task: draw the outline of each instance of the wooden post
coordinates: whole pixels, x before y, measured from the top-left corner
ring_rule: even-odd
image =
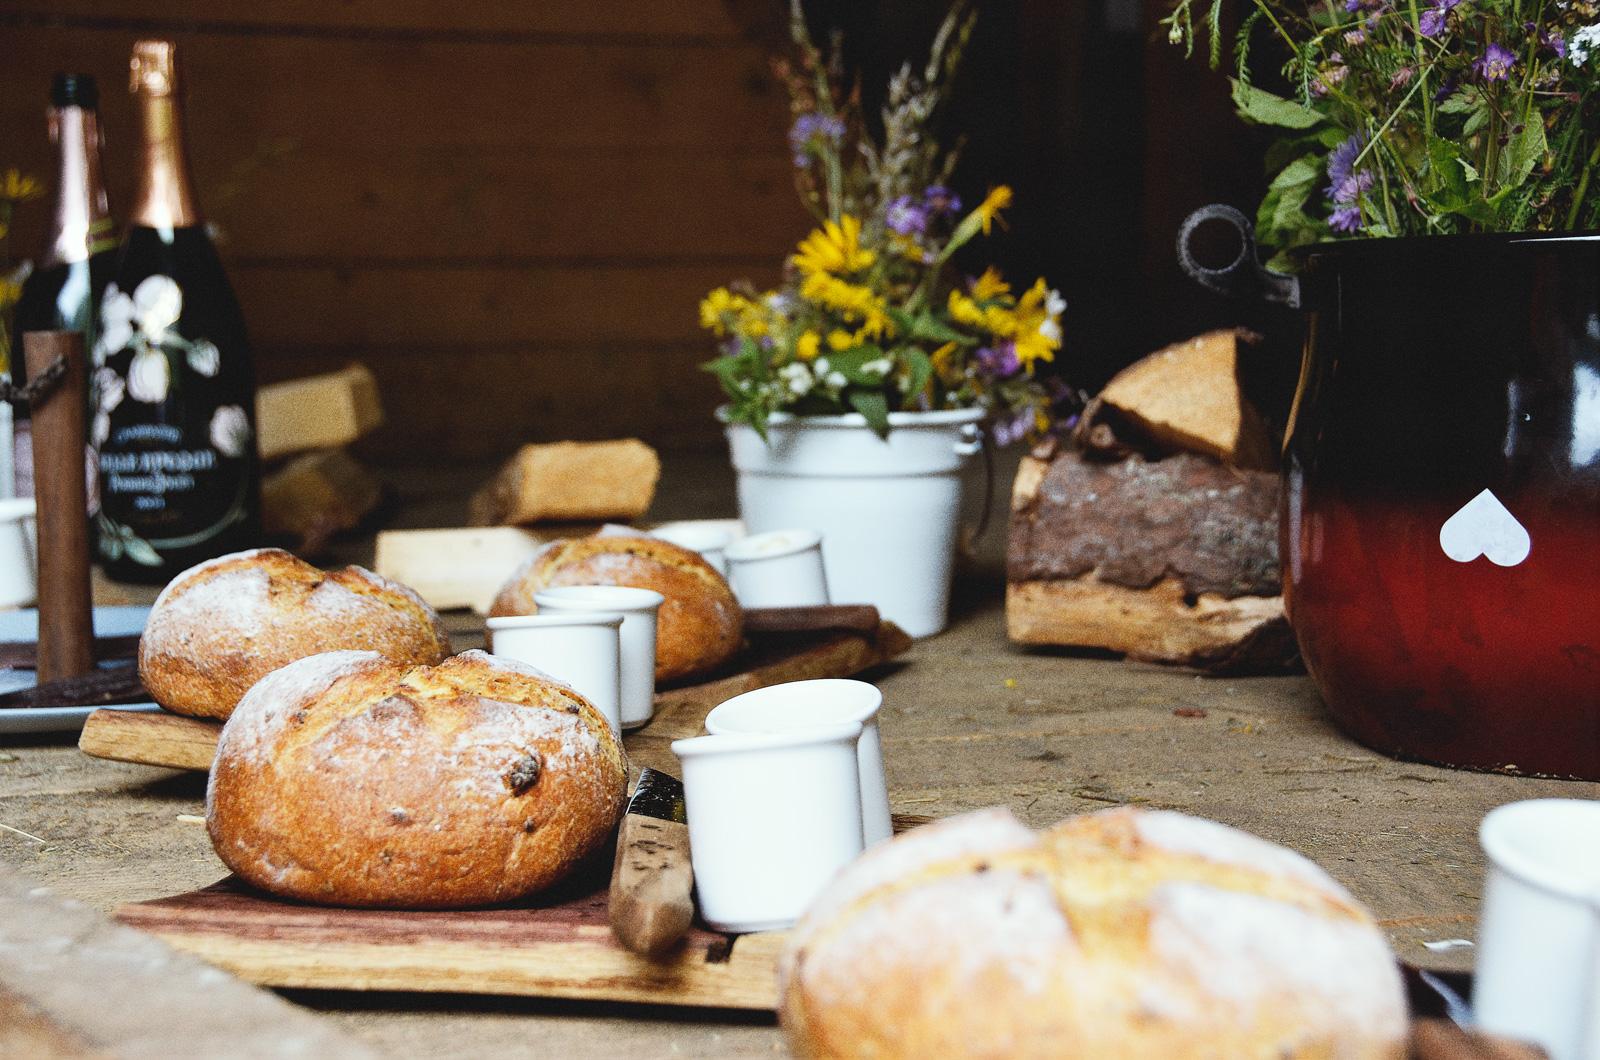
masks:
[[[77,332],[51,331],[24,333],[23,340],[28,379],[38,379],[59,356],[66,359],[67,369],[59,384],[31,406],[37,532],[39,635],[37,670],[40,683],[81,675],[94,669],[85,470],[85,443],[86,374],[83,336]]]

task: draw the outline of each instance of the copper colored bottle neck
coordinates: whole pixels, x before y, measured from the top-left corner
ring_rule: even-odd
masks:
[[[131,90],[138,102],[143,129],[143,153],[139,191],[131,215],[131,223],[159,229],[171,229],[199,224],[199,214],[192,188],[183,136],[183,123],[174,45],[165,41],[141,41],[135,44],[131,65]]]
[[[40,261],[42,267],[82,261],[114,244],[108,200],[101,172],[101,134],[96,111],[77,106],[51,107],[49,114],[50,134],[58,149],[59,166],[54,225]]]

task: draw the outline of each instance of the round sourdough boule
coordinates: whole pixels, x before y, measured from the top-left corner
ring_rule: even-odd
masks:
[[[529,895],[557,882],[609,836],[623,809],[627,770],[624,754],[604,717],[578,693],[527,666],[471,650],[435,666],[406,667],[371,652],[343,651],[301,659],[265,677],[250,690],[223,728],[207,791],[207,826],[216,851],[230,869],[252,885],[281,896],[323,904],[402,908],[456,908],[498,903]]]
[[[450,656],[450,641],[436,613],[413,590],[355,565],[327,573],[281,549],[262,549],[229,554],[202,563],[174,577],[157,598],[140,641],[138,662],[141,679],[155,701],[167,710],[187,715],[226,719],[244,694],[263,676],[297,659],[335,650],[372,650],[403,664],[437,663]]]
[[[1384,937],[1364,909],[1317,866],[1292,851],[1214,822],[1170,812],[1119,809],[1067,819],[1041,834],[998,807],[922,827],[869,851],[840,873],[795,929],[780,960],[780,1016],[791,1046],[803,1056],[1074,1058],[1137,1060],[1340,1058],[1404,1058],[1407,1004],[1396,964]]]
[[[652,589],[666,597],[658,613],[656,680],[669,681],[708,672],[730,659],[741,646],[744,614],[726,580],[697,553],[663,540],[620,532],[605,532],[587,537],[552,541],[529,558],[504,585],[491,606],[490,616],[526,615],[536,613],[534,593],[553,586],[612,585]]]

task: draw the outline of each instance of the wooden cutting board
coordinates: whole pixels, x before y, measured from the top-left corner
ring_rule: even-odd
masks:
[[[608,926],[603,872],[590,871],[587,886],[542,905],[458,911],[395,911],[328,908],[283,901],[250,890],[231,877],[203,890],[120,907],[116,919],[250,982],[270,987],[484,994],[653,1003],[678,1006],[770,1010],[776,1007],[776,959],[784,938],[780,932],[732,937],[695,927],[678,947],[660,960],[645,959],[616,944]]]
[[[624,737],[633,764],[675,770],[676,764],[668,745],[675,739],[700,734],[705,715],[721,701],[752,689],[796,680],[850,676],[894,658],[909,649],[912,639],[894,623],[883,621],[874,635],[838,630],[752,634],[746,648],[725,671],[702,683],[659,691],[656,695],[656,715],[649,725]],[[188,770],[209,770],[221,723],[171,714],[99,710],[87,717],[78,745],[86,754],[106,759]]]

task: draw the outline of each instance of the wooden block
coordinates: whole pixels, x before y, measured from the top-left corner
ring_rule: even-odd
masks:
[[[1227,467],[1209,458],[1186,453],[1153,462],[1136,455],[1108,462],[1067,449],[1025,456],[1014,483],[1008,553],[1007,622],[1011,638],[1021,643],[1100,648],[1142,659],[1232,673],[1278,671],[1293,665],[1298,655],[1284,614],[1277,549],[1279,483],[1275,474]]]
[[[187,717],[169,713],[142,713],[105,709],[90,713],[80,734],[79,749],[90,756],[112,760],[157,764],[176,769],[208,771],[214,758],[220,725],[213,720]]]
[[[485,613],[497,592],[521,563],[553,536],[514,527],[485,527],[384,531],[377,534],[375,572],[411,587],[437,610],[467,607]]]
[[[1151,440],[1174,451],[1199,453],[1240,468],[1270,469],[1276,466],[1275,446],[1260,416],[1243,394],[1237,381],[1238,345],[1244,333],[1233,330],[1211,332],[1153,353],[1115,375],[1098,397],[1102,405],[1118,413]]]
[[[262,386],[257,393],[258,446],[261,457],[268,460],[295,453],[346,446],[382,424],[383,413],[374,376],[364,365],[353,364],[340,371]]]
[[[583,521],[632,520],[640,517],[650,508],[661,467],[655,450],[635,439],[590,443],[566,442],[524,445],[485,487],[472,496],[468,516],[474,525],[517,525],[545,521]]]
[[[382,494],[379,482],[365,467],[343,450],[331,449],[305,454],[290,461],[286,466],[266,476],[262,484],[263,526],[268,535],[287,535],[298,539],[298,552],[315,555],[337,533],[355,528],[377,505]]]
[[[1118,652],[1140,660],[1194,667],[1217,673],[1246,673],[1282,669],[1296,655],[1281,596],[1225,598],[1212,593],[1190,598],[1181,583],[1170,579],[1144,590],[1099,582],[1091,577],[1080,581],[1066,580],[1024,582],[1008,584],[1006,611],[1009,637],[1018,643],[1094,647]]]
[[[81,902],[67,900],[0,866],[0,1057],[35,1058],[245,1057],[266,1058],[312,1057],[369,1058],[377,1054],[313,1013],[235,979],[140,932],[113,923]]]

